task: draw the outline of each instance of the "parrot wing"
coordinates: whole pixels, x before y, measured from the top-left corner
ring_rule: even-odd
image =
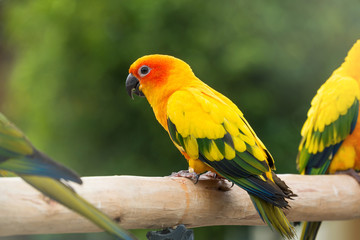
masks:
[[[219,93],[212,91],[204,87],[203,89],[199,88],[192,88],[175,92],[168,100],[167,108],[168,128],[171,139],[180,150],[187,153],[193,159],[199,159],[209,166],[213,168],[224,177],[243,188],[250,193],[263,199],[277,206],[283,207],[287,206],[287,202],[284,200],[285,194],[274,182],[271,169],[274,165],[273,159],[259,139],[258,139],[238,108],[223,96],[219,98]]]
[[[21,131],[10,122],[5,116],[0,113],[0,170],[10,171],[18,174],[22,174],[43,176],[47,176],[58,180],[62,179],[72,181],[81,184],[82,182],[79,176],[73,171],[54,161],[44,154],[34,148]]]
[[[60,180],[69,180],[80,184],[83,182],[76,173],[62,165],[52,160],[44,154],[34,148],[21,131],[12,124],[0,112],[0,176],[10,176],[14,173],[18,175],[28,183],[50,198],[58,202],[87,218],[100,227],[119,238],[129,240],[134,238],[103,213],[76,193],[72,188]]]
[[[359,86],[356,80],[352,78],[343,76],[335,72],[320,88],[311,103],[311,107],[308,112],[306,120],[301,131],[302,139],[299,148],[299,152],[297,158],[297,165],[300,173],[311,174],[324,174],[327,170],[330,164],[332,158],[337,151],[344,140],[354,129],[357,122],[360,95]]]

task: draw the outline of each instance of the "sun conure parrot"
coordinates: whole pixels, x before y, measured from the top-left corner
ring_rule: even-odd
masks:
[[[277,177],[273,171],[275,169],[274,160],[264,145],[247,122],[242,113],[233,102],[201,81],[194,74],[190,66],[183,61],[174,57],[165,55],[150,55],[139,58],[131,65],[126,82],[126,88],[129,95],[145,96],[152,107],[156,118],[169,134],[172,141],[188,162],[189,166],[188,171],[196,175],[211,171],[227,179],[248,192],[255,207],[261,217],[270,227],[274,228],[283,236],[289,238],[294,237],[294,230],[281,209],[289,207],[286,199],[295,196],[285,183]]]
[[[44,154],[36,149],[18,128],[8,121],[6,117],[0,113],[0,175],[10,175],[13,173],[19,176],[28,183],[50,198],[60,203],[85,217],[101,228],[119,238],[129,240],[134,238],[129,234],[118,226],[115,222],[91,204],[77,194],[71,187],[67,185],[66,181],[71,181],[79,184],[83,184],[81,178],[73,171],[54,161]]]
[[[346,173],[352,175],[360,184],[360,177],[355,170],[360,171],[360,125],[358,120],[360,92],[359,90],[360,74],[360,40],[358,40],[349,52],[343,64],[337,69],[333,73],[327,81],[322,85],[313,99],[304,124],[301,131],[302,139],[299,146],[299,152],[297,158],[297,165],[298,169],[301,174],[323,174]],[[315,239],[321,222],[305,222],[303,228],[301,239]]]

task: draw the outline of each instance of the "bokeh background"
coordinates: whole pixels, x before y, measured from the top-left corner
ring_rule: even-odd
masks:
[[[251,0],[205,1],[179,0],[175,1],[121,0],[96,1],[54,0],[0,0],[0,110],[21,128],[37,147],[78,172],[83,176],[121,175],[162,176],[187,167],[186,162],[171,142],[165,132],[156,121],[146,100],[138,98],[132,100],[127,96],[124,86],[130,64],[140,56],[153,53],[169,54],[181,58],[190,64],[198,77],[230,98],[239,106],[254,129],[275,158],[278,173],[296,173],[295,160],[300,139],[299,133],[311,100],[319,87],[342,62],[353,43],[360,38],[360,2],[356,0],[274,1]],[[265,227],[218,226],[195,229],[195,239],[277,239],[280,237]],[[80,234],[21,236],[0,239],[58,240],[67,239],[110,239],[106,233]],[[134,234],[144,240],[146,230],[134,230]]]

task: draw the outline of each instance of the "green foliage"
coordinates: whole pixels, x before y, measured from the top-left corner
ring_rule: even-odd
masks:
[[[295,159],[300,138],[299,132],[311,100],[317,89],[343,60],[348,50],[359,36],[360,23],[358,19],[359,2],[354,0],[301,2],[287,1],[234,1],[193,1],[187,0],[167,1],[163,0],[151,1],[142,0],[126,1],[113,0],[105,1],[44,0],[30,1],[0,1],[0,49],[6,49],[13,57],[12,67],[6,82],[6,91],[0,89],[3,112],[25,132],[35,145],[58,161],[62,162],[83,175],[104,175],[123,174],[155,176],[167,175],[174,171],[187,168],[186,162],[173,145],[165,132],[156,121],[145,99],[136,98],[133,102],[127,95],[124,84],[130,64],[140,56],[152,53],[165,53],[181,58],[190,64],[198,77],[233,100],[239,107],[273,156],[279,173],[296,172]],[[214,230],[219,235],[232,239],[229,228],[219,227]],[[204,230],[199,230],[196,240],[208,239]],[[0,79],[0,86],[4,86],[5,79]],[[2,58],[1,65],[5,64]]]

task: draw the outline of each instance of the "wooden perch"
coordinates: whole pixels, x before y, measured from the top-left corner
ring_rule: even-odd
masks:
[[[226,181],[202,179],[195,185],[191,180],[183,178],[158,177],[116,176],[109,177],[85,177],[83,186],[72,185],[77,192],[103,211],[113,218],[118,220],[123,227],[129,229],[137,229],[160,228],[184,224],[191,227],[218,225],[259,225],[263,224],[254,208],[250,199],[245,191],[236,186],[227,191],[223,189],[232,186]],[[0,236],[27,234],[95,232],[102,231],[87,220],[44,196],[24,182],[19,178],[0,178]],[[345,175],[319,176],[279,175],[299,197],[290,201],[291,209],[285,211],[290,221],[317,220],[336,220],[360,218],[360,187],[357,182],[350,177]]]

